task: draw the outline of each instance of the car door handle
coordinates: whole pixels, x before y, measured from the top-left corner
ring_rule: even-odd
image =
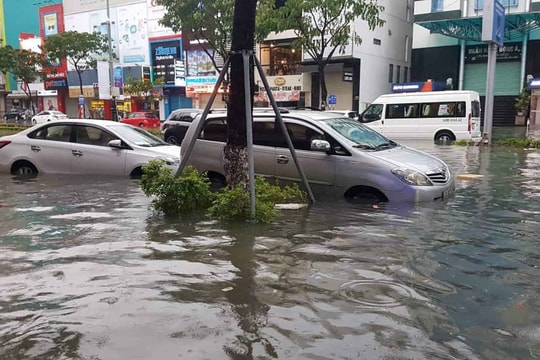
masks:
[[[31,149],[33,152],[37,152],[41,151],[41,148],[39,146],[33,145],[32,144]]]
[[[76,150],[72,150],[72,154],[77,157],[80,157],[84,154],[80,151]]]
[[[287,164],[289,162],[289,158],[288,157],[284,155],[279,155],[281,156],[278,156],[276,160],[278,162],[276,163],[283,164]]]

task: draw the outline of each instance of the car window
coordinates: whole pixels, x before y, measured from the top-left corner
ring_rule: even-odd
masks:
[[[52,125],[41,128],[27,135],[31,138],[46,140],[57,141],[70,142],[71,126],[69,125],[56,124],[58,125]]]
[[[302,150],[311,150],[311,141],[315,139],[323,139],[322,135],[310,128],[306,126],[300,124],[290,123],[286,123],[286,127],[292,142],[295,149]]]
[[[286,147],[286,141],[284,136],[280,129],[276,129],[274,121],[266,121],[262,122],[253,122],[253,144],[256,145],[278,147]]]
[[[107,127],[113,128],[115,132],[119,134],[123,139],[128,141],[133,144],[140,146],[146,147],[161,146],[173,146],[158,137],[151,134],[137,127],[129,126],[120,126],[123,124],[118,124],[116,125],[110,125]]]
[[[215,119],[207,122],[204,127],[199,137],[201,139],[215,141],[225,142],[227,137],[226,124],[224,119]]]
[[[157,118],[157,116],[153,113],[147,113],[146,116],[148,118]]]
[[[108,142],[116,138],[115,136],[101,129],[91,126],[82,126],[76,125],[76,141],[77,143],[93,145],[102,146],[108,146]]]

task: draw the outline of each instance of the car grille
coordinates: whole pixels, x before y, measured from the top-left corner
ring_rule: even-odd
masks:
[[[448,169],[446,167],[444,168],[440,168],[426,174],[433,183],[439,184],[443,184],[447,182],[448,182],[450,174]]]

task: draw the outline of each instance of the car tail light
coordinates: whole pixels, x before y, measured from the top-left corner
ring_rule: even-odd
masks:
[[[0,143],[0,149],[11,143],[11,141],[7,140],[1,140]]]
[[[472,115],[470,112],[468,115],[468,132],[471,132],[471,128],[472,126],[471,121]]]

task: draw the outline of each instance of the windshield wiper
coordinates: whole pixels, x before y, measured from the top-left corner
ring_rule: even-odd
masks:
[[[352,146],[355,148],[358,148],[368,150],[372,150],[376,148],[372,145],[366,144],[357,144]]]
[[[376,146],[376,149],[380,150],[385,149],[387,149],[395,146],[396,144],[393,142],[390,142],[386,143],[382,143]]]

